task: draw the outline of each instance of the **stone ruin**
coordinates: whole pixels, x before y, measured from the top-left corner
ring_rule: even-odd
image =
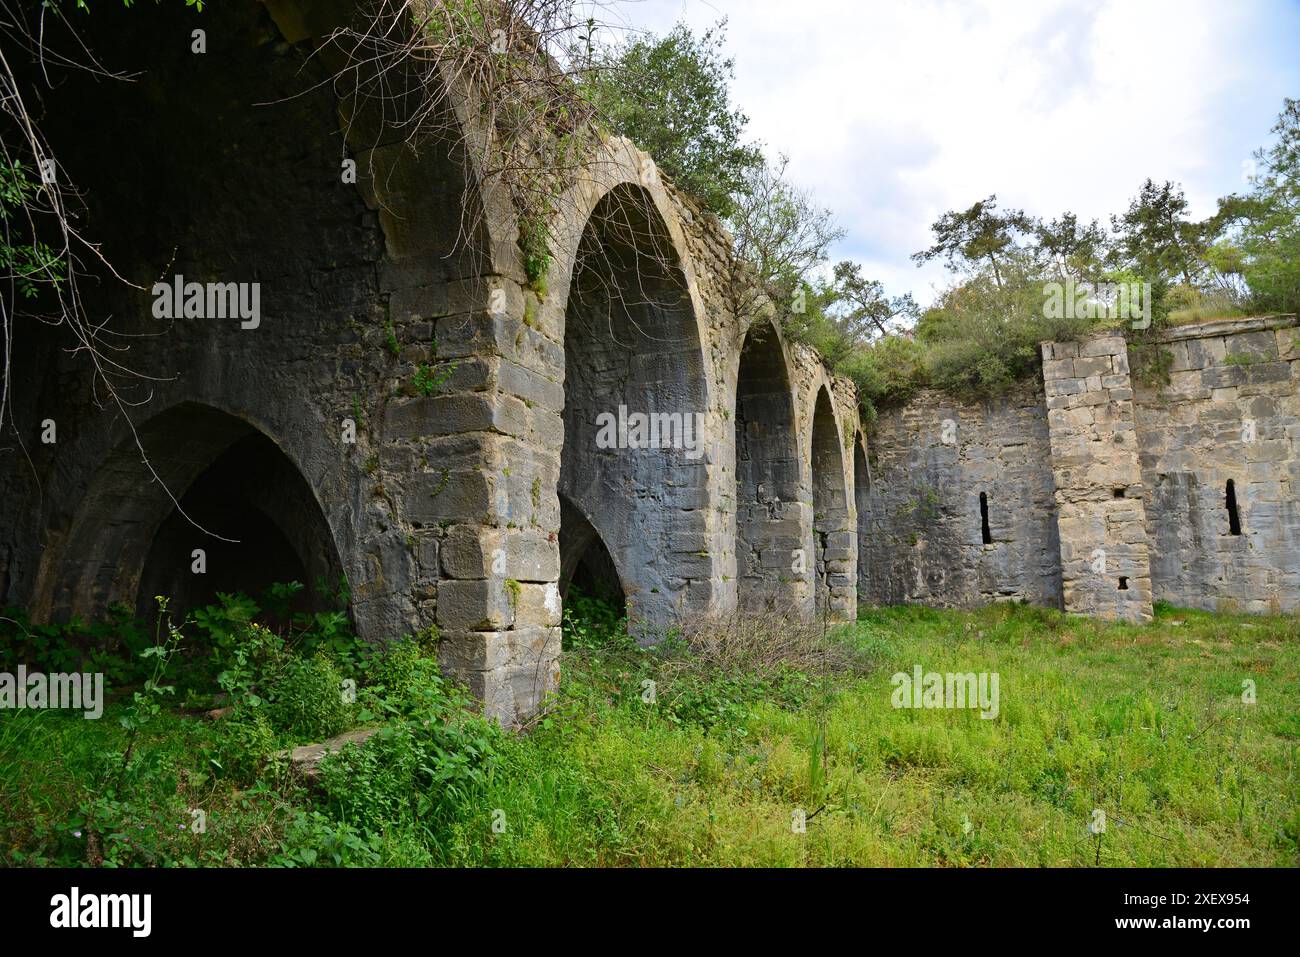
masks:
[[[98,9],[87,30],[110,66],[148,49],[151,68],[129,84],[74,78],[48,94],[46,130],[69,177],[86,191],[91,230],[118,271],[139,288],[108,281],[84,288],[88,313],[113,317],[120,362],[143,375],[118,383],[134,405],[109,402],[65,337],[35,322],[17,328],[10,388],[16,424],[0,467],[0,603],[25,607],[36,621],[97,617],[117,603],[147,615],[157,593],[189,606],[273,581],[346,582],[357,633],[376,642],[438,626],[440,661],[504,724],[529,715],[559,678],[561,604],[571,586],[613,597],[644,635],[738,611],[852,620],[860,603],[913,602],[958,606],[1015,599],[1103,617],[1145,620],[1155,600],[1259,612],[1295,610],[1300,602],[1299,332],[1294,316],[1211,323],[1165,334],[1173,359],[1167,386],[1134,383],[1123,337],[1043,345],[1043,379],[1002,400],[970,405],[930,392],[864,426],[854,388],[735,292],[743,277],[721,224],[647,169],[654,164],[630,143],[614,138],[555,207],[553,258],[543,289],[526,277],[512,204],[477,169],[478,115],[465,98],[448,98],[460,136],[426,142],[418,152],[331,86],[327,38],[353,4],[231,0],[204,12],[209,51],[192,56],[183,13],[161,7],[146,17]],[[157,317],[148,291],[159,278],[258,285],[260,319]],[[357,182],[340,181],[340,155],[356,160]],[[613,416],[617,441],[597,440]]]

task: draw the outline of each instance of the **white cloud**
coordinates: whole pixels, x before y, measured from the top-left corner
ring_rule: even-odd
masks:
[[[1284,95],[1300,96],[1300,6],[1286,2],[1222,3],[1215,0],[987,0],[888,2],[831,0],[650,0],[620,5],[617,13],[635,26],[662,33],[681,17],[697,28],[728,17],[728,49],[736,58],[735,100],[751,117],[751,135],[791,157],[789,175],[834,210],[849,233],[835,255],[859,260],[894,292],[910,289],[924,302],[933,299],[932,283],[947,281],[938,266],[918,270],[907,257],[929,243],[928,225],[941,213],[997,192],[1001,203],[1049,217],[1068,209],[1087,219],[1122,211],[1145,177],[1181,181],[1198,217],[1212,213],[1216,197],[1242,188],[1242,163],[1265,142]]]

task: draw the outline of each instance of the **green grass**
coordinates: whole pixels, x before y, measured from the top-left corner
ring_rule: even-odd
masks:
[[[810,771],[810,746],[819,725],[818,708],[789,711],[758,704],[738,736],[667,726],[634,704],[580,715],[514,744],[489,797],[514,825],[490,843],[475,842],[467,861],[504,864],[1090,866],[1098,856],[1097,841],[1085,828],[1097,807],[1109,818],[1099,851],[1102,865],[1296,865],[1300,807],[1296,762],[1300,692],[1297,618],[1249,619],[1167,610],[1149,627],[1104,625],[1031,609],[994,608],[968,614],[913,608],[874,612],[848,633],[879,662],[876,671],[841,688],[825,710],[826,784],[822,791]],[[1001,714],[989,722],[968,711],[893,709],[889,676],[917,664],[928,671],[999,672]],[[791,812],[800,806],[813,816],[804,834],[792,833]],[[1256,680],[1258,701],[1248,706],[1240,701],[1243,678]]]
[[[723,866],[1172,866],[1297,866],[1300,835],[1300,617],[1255,618],[1161,608],[1150,626],[1104,624],[1037,609],[1001,605],[969,613],[904,607],[874,611],[839,637],[859,649],[870,669],[794,681],[747,682],[717,671],[677,678],[693,697],[642,702],[641,681],[656,672],[655,656],[624,647],[604,652],[588,647],[567,657],[561,696],[526,734],[473,737],[492,757],[434,811],[396,809],[382,822],[359,823],[369,787],[398,808],[392,781],[427,781],[394,743],[330,785],[355,793],[324,795],[291,785],[276,771],[242,788],[213,775],[198,756],[215,729],[207,723],[165,714],[142,748],[162,768],[122,813],[167,818],[195,805],[210,808],[206,836],[178,832],[155,856],[167,863],[351,863],[460,865]],[[111,707],[101,722],[34,712],[0,715],[0,862],[85,862],[70,831],[95,784],[96,754],[113,751],[122,735]],[[975,711],[894,709],[890,677],[918,664],[926,671],[997,672],[1000,715],[983,721]],[[1108,827],[1099,839],[1087,830],[1095,808],[1105,812]],[[805,833],[794,833],[791,815],[801,807],[809,816]],[[1242,703],[1242,681],[1255,682],[1257,703]]]

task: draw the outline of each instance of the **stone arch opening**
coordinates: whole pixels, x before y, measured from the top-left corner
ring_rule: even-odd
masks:
[[[799,486],[800,472],[791,386],[780,341],[770,325],[751,329],[742,348],[737,378],[734,424],[735,441],[737,598],[740,611],[749,612],[788,607],[796,602],[800,584],[795,571],[797,551],[801,546]]]
[[[559,540],[561,560],[559,586],[562,601],[566,600],[572,590],[609,603],[619,615],[626,614],[626,605],[623,586],[615,563],[599,533],[587,518],[566,496],[560,495],[561,525]]]
[[[814,608],[818,617],[838,617],[847,610],[847,593],[851,590],[849,577],[852,537],[848,530],[848,515],[843,450],[828,390],[823,386],[819,391],[814,409],[811,448],[811,464],[813,503],[813,554],[815,558]]]
[[[456,355],[471,352],[474,308],[487,302],[489,284],[518,257],[514,228],[488,209],[468,121],[478,119],[466,99],[450,95],[419,126],[418,151],[406,142],[431,77],[424,71],[382,71],[378,98],[358,96],[350,74],[335,82],[349,43],[335,30],[367,21],[369,8],[316,0],[228,0],[196,17],[182,4],[107,6],[77,28],[106,70],[131,76],[132,82],[107,82],[90,70],[52,71],[42,99],[59,175],[86,197],[85,224],[107,261],[135,287],[117,281],[91,256],[85,266],[102,281],[80,283],[87,316],[112,317],[99,341],[111,343],[114,386],[137,417],[189,400],[237,410],[265,424],[312,472],[314,492],[336,518],[333,530],[357,594],[357,625],[365,638],[377,640],[420,627],[433,616],[438,561],[418,569],[401,512],[368,506],[373,471],[401,467],[412,441],[364,425],[345,467],[316,469],[316,457],[332,454],[342,417],[379,426],[397,380],[409,382],[440,340]],[[15,390],[17,421],[54,417],[63,435],[99,433],[70,454],[69,443],[41,447],[13,500],[38,504],[26,512],[0,501],[0,521],[21,555],[2,597],[42,615],[83,613],[117,600],[133,605],[142,568],[129,588],[111,575],[61,568],[64,558],[42,555],[39,543],[77,542],[67,536],[97,464],[108,454],[120,413],[91,378],[91,365],[64,327],[30,322]],[[261,313],[255,329],[234,318],[159,318],[150,283],[192,282],[257,290]],[[197,59],[178,38],[197,25],[207,29],[211,50]],[[67,582],[102,579],[101,594],[74,596]],[[179,498],[197,475],[167,483]],[[210,59],[222,69],[194,70]]]
[[[300,580],[306,587],[297,600],[297,610],[323,607],[326,597],[316,587],[319,580],[329,590],[343,582],[342,566],[329,527],[312,490],[298,468],[270,438],[240,418],[205,405],[186,402],[157,415],[137,428],[138,440],[129,436],[108,456],[89,487],[68,534],[58,562],[51,568],[54,618],[95,617],[113,603],[124,603],[146,617],[153,613],[155,594],[169,595],[174,618],[215,599],[217,591],[243,591],[259,597],[272,582]],[[194,573],[195,549],[202,549],[205,572]]]
[[[647,192],[626,183],[608,192],[593,209],[578,247],[565,316],[565,431],[559,490],[589,520],[605,544],[622,583],[630,619],[654,631],[673,623],[684,609],[710,597],[712,560],[706,534],[707,477],[703,426],[706,403],[705,371],[697,324],[685,277],[666,227]]]
[[[854,443],[854,501],[856,513],[857,536],[856,541],[858,590],[859,602],[863,596],[869,594],[869,571],[868,564],[864,559],[864,548],[867,541],[867,525],[870,513],[871,475],[866,450],[865,437],[859,432]]]

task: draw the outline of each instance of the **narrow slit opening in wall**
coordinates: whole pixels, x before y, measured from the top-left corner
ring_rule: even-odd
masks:
[[[1119,579],[1118,590],[1128,590],[1128,578],[1122,575]]]
[[[1234,536],[1241,535],[1240,519],[1235,491],[1235,480],[1229,479],[1226,484],[1226,506],[1228,513],[1230,534]]]
[[[982,541],[984,545],[992,544],[992,540],[989,523],[987,495],[981,491],[979,498],[980,504],[981,526]]]
[[[1121,499],[1126,497],[1126,488],[1121,487],[1113,489],[1113,497],[1117,499]]]

